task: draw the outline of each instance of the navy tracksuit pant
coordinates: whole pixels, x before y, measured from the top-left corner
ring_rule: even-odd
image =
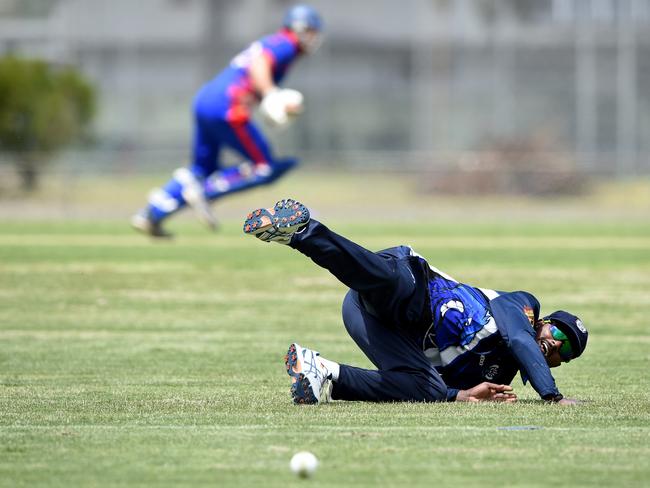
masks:
[[[332,395],[333,399],[369,401],[446,401],[447,387],[424,353],[422,347],[423,335],[431,323],[425,260],[410,255],[410,248],[401,246],[374,253],[333,232],[320,222],[312,219],[304,230],[294,235],[290,245],[330,272],[350,289],[343,302],[343,321],[350,336],[378,369],[368,370],[341,364],[339,379],[334,384]]]

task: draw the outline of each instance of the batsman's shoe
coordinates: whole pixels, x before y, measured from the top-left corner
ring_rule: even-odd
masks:
[[[213,213],[209,203],[206,198],[202,182],[198,180],[196,176],[187,168],[179,168],[173,173],[174,178],[182,185],[182,195],[186,202],[194,211],[199,220],[209,228],[214,231],[217,227],[217,220]]]
[[[156,222],[149,218],[144,211],[131,216],[131,226],[136,230],[152,237],[159,238],[172,238],[174,235],[168,232],[163,229],[161,222]]]
[[[209,203],[206,199],[202,191],[197,191],[193,188],[185,188],[182,193],[183,197],[189,205],[194,211],[199,220],[211,230],[216,230],[218,225],[218,221],[213,213]]]
[[[286,369],[288,374],[291,378],[292,383],[291,388],[291,394],[295,404],[310,404],[325,403],[331,401],[331,391],[333,386],[330,373],[320,359],[319,353],[310,349],[301,347],[298,343],[293,343],[289,347],[285,360]]]
[[[292,199],[284,199],[276,203],[274,207],[263,209],[258,209],[248,214],[243,226],[244,233],[252,235],[266,242],[275,242],[287,244],[291,241],[291,237],[308,223],[310,219],[309,210],[302,204]]]

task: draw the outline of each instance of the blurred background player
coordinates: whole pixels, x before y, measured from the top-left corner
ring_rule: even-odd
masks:
[[[281,30],[255,42],[233,59],[227,68],[200,89],[194,100],[194,137],[191,164],[187,167],[177,168],[166,185],[150,193],[147,207],[132,217],[131,223],[135,229],[155,237],[170,237],[169,233],[162,228],[162,221],[188,204],[194,209],[199,219],[211,229],[216,229],[217,222],[209,203],[225,195],[272,182],[297,165],[296,158],[276,158],[267,139],[251,118],[254,106],[259,103],[262,116],[271,126],[284,127],[303,110],[303,98],[300,92],[278,87],[292,64],[303,54],[313,53],[321,43],[322,20],[317,11],[308,5],[296,5],[287,10]],[[224,147],[233,149],[245,159],[240,165],[226,168],[221,168],[220,153]]]

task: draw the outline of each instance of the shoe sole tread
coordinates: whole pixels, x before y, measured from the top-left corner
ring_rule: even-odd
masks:
[[[277,202],[273,208],[260,208],[249,213],[244,221],[243,228],[244,233],[257,236],[271,229],[280,234],[291,234],[309,221],[310,217],[309,210],[301,203],[291,199],[287,199]]]
[[[291,344],[285,357],[285,362],[287,373],[292,379],[292,384],[290,389],[293,400],[295,404],[315,404],[319,402],[315,395],[308,379],[303,373],[294,371],[294,369],[298,364],[298,354],[295,344]]]

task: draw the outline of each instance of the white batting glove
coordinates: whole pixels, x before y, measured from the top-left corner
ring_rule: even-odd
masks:
[[[299,91],[291,89],[277,89],[267,94],[262,100],[260,106],[260,110],[266,121],[274,126],[281,127],[285,126],[303,111],[303,105],[304,97]]]
[[[289,117],[294,117],[302,113],[304,109],[304,98],[301,92],[293,89],[284,89],[280,91],[285,105],[285,109]]]

